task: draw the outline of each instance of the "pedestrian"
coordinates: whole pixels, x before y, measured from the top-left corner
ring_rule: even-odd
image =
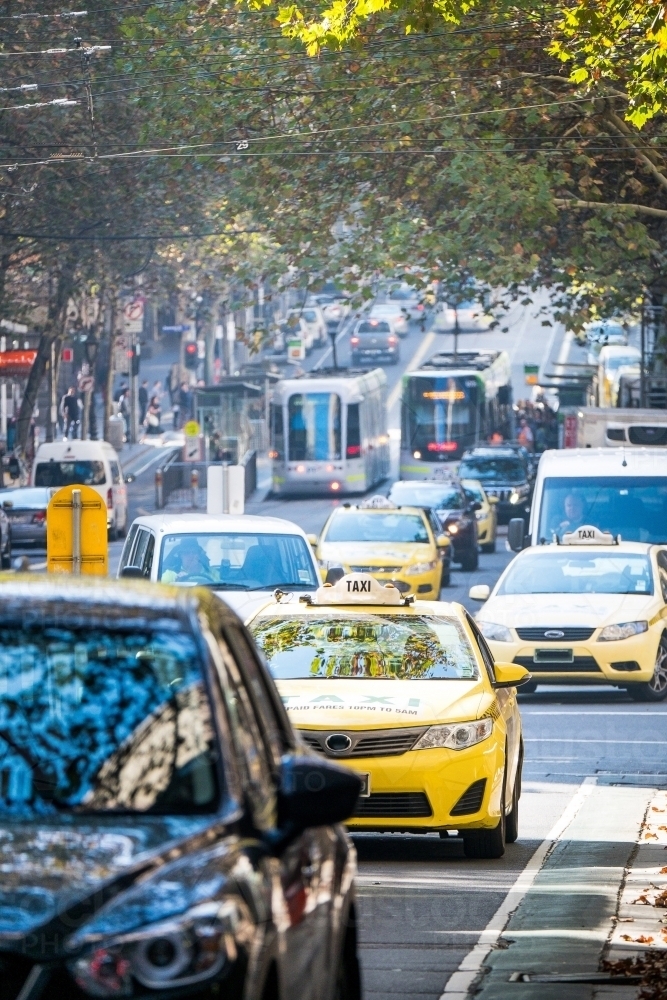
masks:
[[[130,440],[131,402],[128,388],[125,386],[125,391],[120,397],[118,401],[118,413],[123,417],[125,432],[125,440]]]
[[[145,419],[145,424],[147,435],[155,435],[163,433],[163,429],[161,426],[161,410],[157,396],[153,396],[148,407]]]
[[[64,437],[69,439],[70,431],[73,431],[72,436],[75,440],[77,436],[77,427],[79,423],[79,400],[78,400],[75,387],[71,386],[62,398],[60,408],[63,420],[64,432]]]
[[[181,425],[183,425],[191,419],[192,393],[190,393],[188,383],[184,381],[181,384],[179,396],[180,415]]]
[[[138,391],[138,400],[140,413],[139,418],[140,425],[144,423],[148,406],[149,399],[148,388],[148,381],[143,379]]]
[[[120,402],[121,398],[127,393],[128,389],[128,384],[125,382],[123,382],[114,394],[113,398],[115,402]]]
[[[517,436],[518,442],[530,452],[533,452],[534,448],[534,437],[533,432],[527,421],[526,417],[522,417],[520,421],[520,429]]]

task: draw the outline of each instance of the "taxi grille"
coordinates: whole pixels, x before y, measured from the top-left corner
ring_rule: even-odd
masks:
[[[562,642],[587,641],[593,634],[596,628],[580,627],[570,627],[551,626],[547,627],[517,628],[517,634],[522,641],[545,641]],[[557,636],[552,635],[556,632],[562,633]]]
[[[367,797],[359,799],[353,817],[368,818],[420,818],[432,816],[432,810],[426,794],[422,792],[409,793],[398,792],[396,793],[373,793]]]
[[[534,662],[533,657],[516,657],[513,662],[526,668],[534,675],[541,673],[602,673],[601,669],[594,658],[582,656],[583,657],[574,657],[572,661],[568,662],[557,661],[549,662]]]
[[[308,747],[317,752],[333,758],[389,756],[400,755],[410,750],[424,733],[427,727],[377,730],[363,732],[338,730],[324,731],[314,731],[300,730],[300,735]],[[350,748],[344,751],[330,751],[326,744],[328,737],[342,735],[350,739]]]
[[[353,572],[368,573],[372,574],[377,573],[391,573],[400,572],[403,566],[399,565],[373,566],[357,565],[350,565],[350,571]]]

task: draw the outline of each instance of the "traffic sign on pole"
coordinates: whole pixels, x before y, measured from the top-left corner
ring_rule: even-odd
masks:
[[[107,509],[105,501],[93,488],[85,485],[71,485],[58,490],[50,500],[47,511],[47,571],[51,573],[106,576],[108,572],[108,548]]]

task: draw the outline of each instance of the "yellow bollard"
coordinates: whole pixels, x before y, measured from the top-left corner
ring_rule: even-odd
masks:
[[[63,487],[52,497],[47,510],[47,571],[51,573],[106,576],[108,572],[108,545],[107,510],[105,502],[95,490],[85,484]]]

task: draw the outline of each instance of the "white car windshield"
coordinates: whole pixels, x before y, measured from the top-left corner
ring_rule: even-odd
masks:
[[[474,654],[459,622],[451,617],[355,613],[323,612],[315,617],[268,617],[257,621],[251,627],[257,644],[266,657],[271,672],[276,680],[329,678],[388,679],[452,679],[477,680],[479,675]]]
[[[166,534],[163,540],[158,578],[161,582],[185,585],[204,585],[223,590],[272,590],[276,588],[304,590],[313,590],[319,585],[307,542],[299,535],[235,533]]]
[[[648,557],[639,554],[623,553],[595,554],[583,551],[569,551],[564,547],[560,551],[552,553],[538,552],[525,555],[511,563],[507,573],[497,592],[497,596],[540,594],[632,594],[651,595],[653,591],[653,578]]]

